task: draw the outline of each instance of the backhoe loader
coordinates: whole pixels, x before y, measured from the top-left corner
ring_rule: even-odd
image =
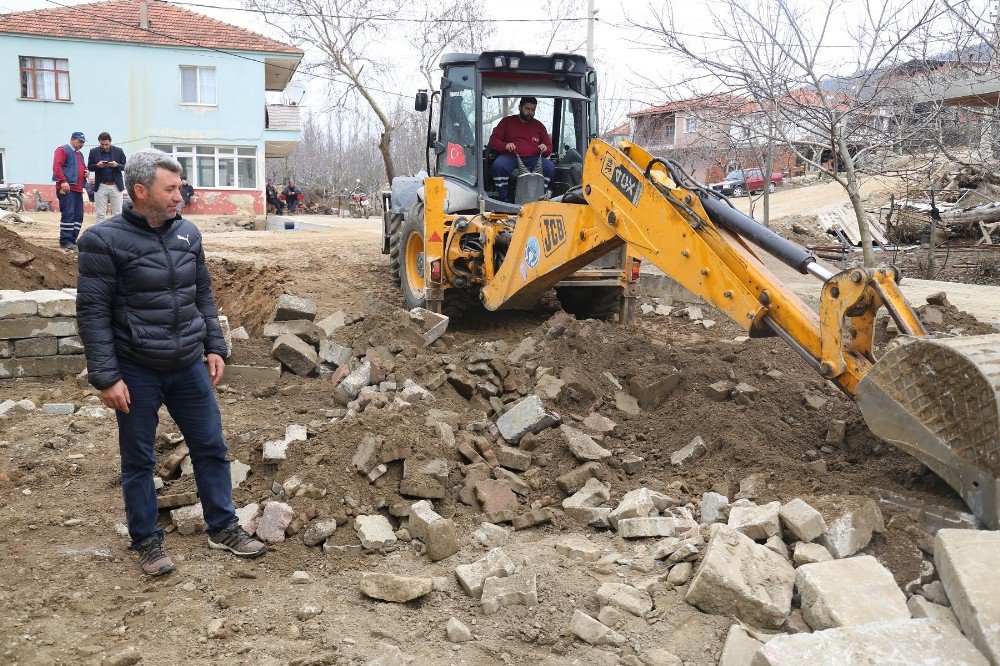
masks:
[[[1000,336],[931,337],[897,288],[902,274],[894,267],[854,268],[835,273],[818,263],[811,252],[774,233],[734,208],[724,196],[695,181],[674,161],[654,156],[629,140],[612,145],[596,137],[596,76],[583,57],[565,54],[530,56],[512,50],[444,57],[439,133],[428,131],[429,146],[437,161],[427,169],[437,175],[394,181],[388,200],[384,246],[408,308],[421,306],[454,316],[473,304],[490,311],[533,307],[547,290],[573,287],[572,304],[578,312],[605,308],[608,292],[618,299],[620,322],[631,319],[642,261],[649,262],[745,328],[751,338],[778,336],[818,373],[855,398],[871,432],[916,457],[952,486],[985,525],[1000,529]],[[551,194],[540,191],[538,174],[519,175],[514,202],[497,201],[485,177],[489,156],[483,152],[496,99],[524,94],[552,98],[558,167]],[[760,253],[764,251],[801,273],[814,276],[821,291],[818,314],[767,270]],[[873,352],[874,319],[883,306],[901,334],[877,360]],[[417,110],[428,108],[428,94],[422,90],[417,97]],[[594,261],[611,255],[614,261],[594,268]],[[588,284],[598,290],[588,299]]]

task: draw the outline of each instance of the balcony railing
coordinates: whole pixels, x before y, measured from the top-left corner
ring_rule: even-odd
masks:
[[[265,106],[265,129],[300,131],[301,127],[300,120],[300,107],[296,105],[287,105],[269,104]]]

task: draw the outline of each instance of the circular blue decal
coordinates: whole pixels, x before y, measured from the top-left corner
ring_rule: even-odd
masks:
[[[537,264],[540,257],[540,245],[538,239],[532,236],[528,239],[525,250],[525,263],[530,268],[534,268]]]

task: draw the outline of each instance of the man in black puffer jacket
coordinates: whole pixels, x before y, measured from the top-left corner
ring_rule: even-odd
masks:
[[[180,163],[158,150],[137,151],[125,167],[125,184],[133,204],[119,214],[91,227],[79,240],[77,317],[87,359],[89,382],[100,391],[101,402],[117,411],[124,502],[133,549],[139,551],[143,572],[156,576],[175,569],[162,545],[163,531],[157,527],[158,509],[153,477],[155,461],[154,446],[159,410],[164,403],[184,436],[191,457],[211,548],[226,549],[243,558],[262,555],[266,546],[245,533],[239,525],[233,504],[229,461],[213,387],[223,375],[226,353],[199,230],[175,212],[180,201]]]

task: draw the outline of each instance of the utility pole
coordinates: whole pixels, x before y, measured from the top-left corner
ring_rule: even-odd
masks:
[[[595,7],[595,0],[588,0],[587,5],[587,44],[586,57],[588,62],[593,63],[594,53],[594,37],[596,12]]]

